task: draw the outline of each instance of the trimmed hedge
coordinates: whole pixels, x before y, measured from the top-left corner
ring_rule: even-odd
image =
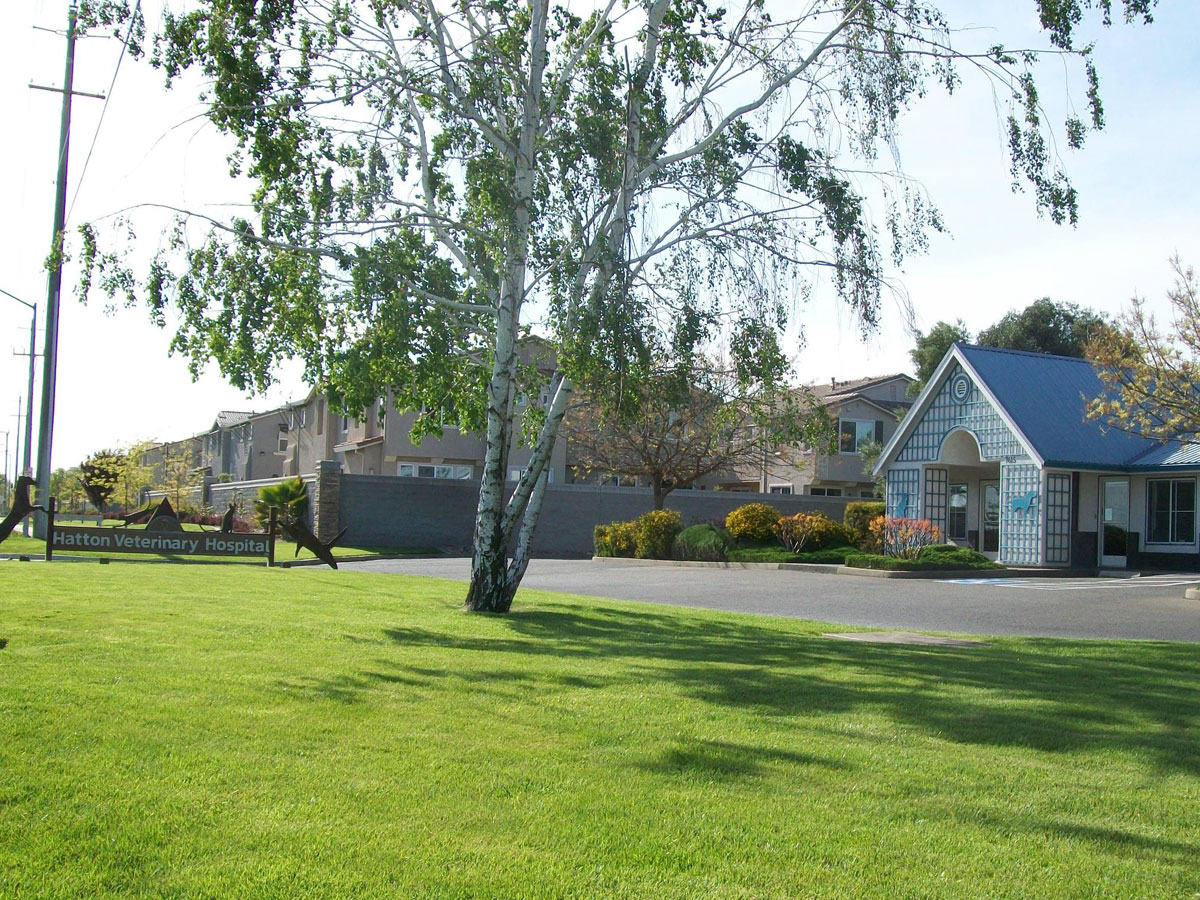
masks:
[[[855,553],[846,554],[845,565],[850,567],[894,571],[921,571],[992,570],[1005,568],[980,554],[968,548],[951,545],[936,545],[923,549],[915,559],[908,560],[877,554]]]

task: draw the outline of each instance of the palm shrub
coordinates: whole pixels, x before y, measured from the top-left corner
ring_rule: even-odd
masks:
[[[656,510],[645,513],[633,521],[636,543],[635,557],[643,559],[669,559],[676,536],[683,530],[680,514],[673,510]]]
[[[798,514],[781,518],[774,524],[773,531],[775,536],[783,546],[795,553],[821,550],[831,546],[847,544],[849,538],[848,529],[819,512]]]
[[[260,488],[258,497],[254,503],[256,520],[264,530],[269,526],[271,512],[275,511],[278,524],[282,526],[290,526],[304,521],[308,511],[308,502],[307,485],[300,477]]]
[[[736,541],[771,542],[775,538],[774,527],[776,523],[783,515],[773,507],[763,503],[750,503],[737,508],[730,512],[725,521],[725,527]]]

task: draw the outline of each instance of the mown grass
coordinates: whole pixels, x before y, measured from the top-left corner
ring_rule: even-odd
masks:
[[[1159,643],[994,639],[984,648],[942,648],[869,645],[825,639],[821,624],[521,592],[509,617],[463,614],[461,584],[357,572],[1,562],[0,568],[0,819],[0,895],[7,897],[472,898],[1193,898],[1200,889],[1200,654],[1194,646]]]

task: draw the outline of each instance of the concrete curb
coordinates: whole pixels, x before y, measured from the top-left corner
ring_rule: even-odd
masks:
[[[1192,600],[1200,600],[1200,588],[1186,588],[1184,594],[1185,599]]]
[[[765,563],[663,560],[592,556],[592,562],[631,564],[641,566],[773,570],[803,571],[818,574],[844,575],[879,578],[913,578],[936,579],[950,577],[1027,577],[1030,572],[1008,569],[986,570],[968,569],[964,570],[904,571],[855,568],[839,564],[793,563]]]
[[[404,560],[433,559],[442,558],[445,554],[361,554],[350,556],[334,557],[339,564],[345,563],[379,561],[386,560]],[[274,568],[285,568],[315,566],[323,566],[327,565],[322,560],[314,558],[286,560],[280,561],[277,557]]]

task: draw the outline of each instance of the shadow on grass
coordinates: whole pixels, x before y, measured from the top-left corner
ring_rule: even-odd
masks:
[[[1200,656],[1192,647],[1167,643],[1022,639],[973,648],[878,645],[838,641],[727,618],[701,618],[610,607],[587,608],[550,604],[512,612],[491,635],[408,628],[385,629],[380,647],[437,647],[473,655],[451,670],[411,670],[391,654],[373,671],[310,687],[316,694],[351,702],[357,692],[385,683],[433,687],[440,679],[469,677],[472,689],[511,696],[551,689],[586,689],[626,680],[631,683],[668,682],[693,699],[785,718],[871,709],[901,725],[963,744],[1020,747],[1052,752],[1102,748],[1138,754],[1160,770],[1200,774]],[[681,750],[695,765],[744,766],[729,749],[715,755],[710,749]],[[572,670],[573,661],[621,660],[599,678]],[[522,665],[520,656],[562,659],[563,666]]]
[[[640,765],[644,770],[667,775],[698,775],[705,778],[712,777],[725,779],[731,777],[751,778],[763,774],[769,764],[778,763],[793,766],[816,766],[835,769],[850,768],[845,762],[803,753],[721,741],[697,740],[682,746],[677,744],[654,759]]]

